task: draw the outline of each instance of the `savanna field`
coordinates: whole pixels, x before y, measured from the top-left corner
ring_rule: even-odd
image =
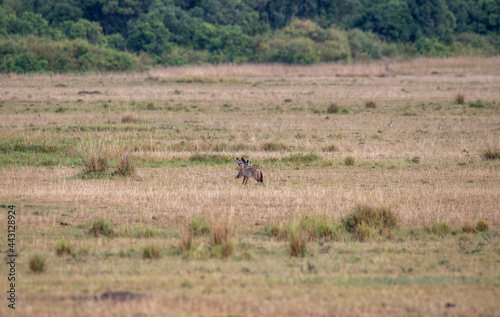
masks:
[[[369,63],[304,66],[253,65],[156,68],[145,72],[74,75],[0,75],[0,251],[2,255],[0,316],[310,316],[499,316],[500,272],[500,58],[387,60]],[[15,206],[16,310],[8,308],[9,275],[8,214],[10,204]],[[263,171],[263,184],[251,178],[246,186],[238,176],[236,157],[243,157]]]

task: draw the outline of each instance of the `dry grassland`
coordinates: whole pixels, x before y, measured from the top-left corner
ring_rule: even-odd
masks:
[[[72,75],[0,75],[0,202],[4,211],[12,203],[18,211],[18,308],[13,316],[156,316],[203,315],[432,316],[497,316],[500,291],[500,160],[484,160],[483,151],[500,147],[500,59],[453,58],[404,61],[382,61],[371,64],[303,66],[242,65],[155,69],[144,73]],[[332,239],[311,239],[304,257],[290,258],[286,241],[270,236],[266,230],[272,223],[285,226],[306,216],[338,224],[358,205],[386,206],[397,214],[401,229],[392,236],[377,236],[362,243],[345,234]],[[211,258],[201,249],[210,249],[209,235],[195,237],[198,250],[188,256],[178,253],[182,228],[194,217],[211,221],[228,218],[234,228],[234,253],[226,259]],[[105,151],[111,171],[120,153],[130,153],[136,167],[134,176],[81,177],[83,155],[92,145]],[[243,156],[263,170],[264,185],[251,178],[245,187],[238,178],[234,158]],[[146,296],[127,301],[93,300],[92,296],[119,289]],[[95,237],[88,233],[93,220],[101,218],[110,223],[117,234],[113,237]],[[47,259],[45,273],[31,273],[28,261],[36,252]],[[471,234],[458,229],[482,219],[490,226],[487,232]],[[449,224],[453,234],[438,235],[421,229],[437,223]],[[159,259],[143,259],[142,249],[153,244],[160,247]],[[71,255],[56,256],[56,247],[62,238],[71,243]],[[6,217],[1,216],[0,235],[6,237]],[[6,303],[0,305],[0,316],[12,314]],[[0,264],[0,274],[4,280],[9,268]],[[463,105],[454,101],[459,93],[466,97]],[[344,163],[347,156],[355,158],[353,167]],[[338,106],[334,114],[326,111],[333,102]],[[98,90],[100,94],[78,94]],[[1,241],[0,252],[7,252]]]

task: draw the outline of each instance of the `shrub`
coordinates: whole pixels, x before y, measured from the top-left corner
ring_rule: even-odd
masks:
[[[118,161],[116,173],[122,176],[131,176],[133,175],[135,170],[135,166],[130,154],[126,153],[123,153]]]
[[[63,238],[56,247],[56,251],[57,255],[62,255],[66,253],[66,254],[71,255],[71,250],[70,243],[65,241],[64,238]]]
[[[331,103],[327,108],[327,113],[329,114],[333,114],[338,112],[339,110],[339,106],[335,103]]]
[[[455,100],[456,104],[460,104],[458,105],[464,104],[465,100],[465,96],[464,94],[459,92],[455,97]]]
[[[143,251],[143,258],[146,259],[156,259],[160,257],[160,249],[156,244],[152,244],[149,246],[144,248]]]
[[[384,206],[376,207],[365,205],[358,205],[355,210],[341,221],[347,232],[354,234],[359,240],[365,240],[370,238],[377,234],[389,233],[390,231],[398,226],[398,220],[396,214],[389,208]]]
[[[376,102],[372,100],[368,101],[365,104],[365,108],[374,109],[377,107]]]
[[[96,237],[102,236],[113,237],[115,233],[114,232],[112,228],[110,223],[101,218],[102,219],[97,219],[93,221],[90,231],[90,233]]]
[[[355,162],[355,158],[351,156],[347,156],[344,160],[345,165],[348,166],[354,166]]]
[[[29,263],[30,270],[35,273],[40,273],[44,271],[45,270],[46,260],[45,258],[38,254],[35,254],[30,258]]]
[[[307,241],[308,237],[307,233],[300,225],[300,223],[294,222],[290,227],[288,231],[288,236],[290,251],[290,256],[296,257],[300,256],[304,257],[305,255]]]

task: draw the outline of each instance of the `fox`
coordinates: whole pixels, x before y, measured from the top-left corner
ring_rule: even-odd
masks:
[[[258,182],[262,182],[263,184],[263,174],[261,170],[259,168],[250,166],[250,162],[245,160],[242,156],[241,159],[240,159],[236,157],[236,160],[238,164],[238,175],[234,178],[238,178],[242,176],[243,176],[243,183],[241,184],[247,184],[249,176],[250,177],[254,177]]]

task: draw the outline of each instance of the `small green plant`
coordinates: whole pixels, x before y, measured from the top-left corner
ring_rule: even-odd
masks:
[[[295,222],[291,224],[291,225],[288,231],[288,236],[290,251],[290,256],[295,257],[299,256],[304,257],[305,255],[308,236],[307,232],[303,229],[299,222]]]
[[[464,94],[459,92],[455,97],[455,102],[460,105],[464,104],[465,100],[465,96]]]
[[[66,254],[71,255],[71,247],[69,242],[66,242],[64,238],[59,242],[56,247],[56,252],[58,256]]]
[[[149,246],[144,248],[143,251],[143,258],[146,259],[158,259],[160,256],[160,249],[156,244],[152,244]]]
[[[110,223],[101,218],[93,221],[90,231],[91,234],[96,237],[103,236],[109,237],[113,237],[115,234],[113,229],[112,228]]]
[[[420,163],[420,157],[416,156],[411,159],[411,163],[418,164]]]
[[[329,114],[334,114],[338,112],[339,111],[339,107],[336,103],[332,103],[327,107],[327,111],[325,111]]]
[[[35,273],[40,273],[44,271],[45,269],[46,263],[46,259],[40,255],[38,254],[34,254],[29,260],[29,266],[31,271]]]
[[[498,148],[494,148],[490,146],[488,146],[488,148],[482,151],[481,156],[484,160],[495,160],[500,159],[500,149]]]
[[[132,176],[134,174],[135,170],[135,165],[132,159],[130,154],[126,153],[124,153],[120,156],[116,169],[116,174],[126,177]]]
[[[155,103],[151,101],[151,103],[150,101],[147,105],[147,110],[155,110],[157,109]]]
[[[355,161],[356,161],[355,157],[351,156],[347,156],[344,160],[345,165],[348,166],[353,166],[355,165]]]
[[[365,104],[365,108],[374,109],[378,106],[377,105],[375,101],[371,100],[369,102],[368,100]]]
[[[319,239],[323,238],[330,239],[332,238],[335,230],[336,230],[333,224],[329,223],[324,217],[315,217],[305,216],[300,219],[299,224],[304,231],[307,232],[308,236],[312,239]]]

